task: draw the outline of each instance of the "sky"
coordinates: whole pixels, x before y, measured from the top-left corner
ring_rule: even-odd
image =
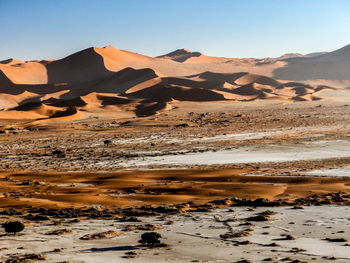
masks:
[[[58,59],[88,47],[112,45],[118,48],[152,56],[158,56],[180,48],[185,48],[212,56],[237,57],[276,57],[286,53],[298,52],[303,54],[321,51],[331,51],[350,44],[350,0],[344,0],[150,0],[0,0],[0,60],[14,58],[23,60],[40,59]]]

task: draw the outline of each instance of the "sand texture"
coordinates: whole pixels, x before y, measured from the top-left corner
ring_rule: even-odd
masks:
[[[227,103],[247,101],[275,100],[288,102],[303,101],[319,101],[325,99],[324,92],[334,90],[347,84],[349,66],[347,65],[348,47],[329,53],[316,56],[298,56],[289,54],[275,59],[235,59],[211,57],[184,49],[175,51],[163,56],[154,58],[107,46],[103,48],[94,47],[86,49],[59,60],[23,61],[12,59],[0,62],[0,118],[9,119],[27,119],[44,121],[69,121],[103,115],[112,117],[130,115],[141,117],[153,115],[178,107],[175,102],[190,101],[200,102],[219,101]],[[329,75],[336,69],[337,75]],[[308,70],[314,72],[309,75]]]
[[[233,58],[213,57],[183,48],[155,58],[107,46],[89,48],[57,60],[23,61],[15,59],[0,61],[0,224],[15,220],[24,223],[24,230],[16,234],[4,231],[6,224],[0,229],[0,261],[8,263],[19,262],[233,262],[239,263],[260,262],[349,262],[350,148],[350,45],[335,51],[307,54],[289,53],[276,58]],[[162,235],[160,242],[138,242],[145,232],[155,232]]]

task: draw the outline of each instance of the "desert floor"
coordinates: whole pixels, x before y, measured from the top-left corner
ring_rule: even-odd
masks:
[[[293,209],[289,207],[265,208],[256,208],[238,207],[231,209],[220,209],[209,213],[199,212],[165,216],[167,218],[156,216],[138,218],[144,222],[122,222],[118,220],[85,220],[80,222],[69,220],[60,220],[55,226],[50,222],[32,223],[21,233],[16,236],[3,236],[0,240],[1,253],[4,260],[11,253],[13,257],[29,253],[38,252],[46,262],[327,262],[331,261],[342,262],[349,262],[350,258],[347,238],[349,226],[349,206],[312,206],[301,209]],[[145,228],[154,228],[163,236],[162,241],[169,246],[161,248],[148,248],[140,247],[138,241]],[[106,239],[91,239],[83,240],[80,238],[88,234],[106,232],[117,233]],[[262,212],[267,212],[273,214],[269,221],[257,222],[250,222],[248,218]],[[225,237],[226,232],[237,233],[237,237]],[[56,234],[51,233],[58,230]]]
[[[171,110],[143,118],[109,113],[69,122],[38,122],[28,127],[26,119],[0,120],[3,130],[0,136],[0,194],[0,221],[21,220],[27,225],[24,231],[14,236],[0,233],[0,257],[3,262],[23,262],[27,252],[46,262],[294,262],[327,262],[332,259],[342,262],[350,262],[348,245],[350,190],[350,109],[348,105],[349,91],[343,92],[336,100],[288,103],[276,100],[250,102],[208,102],[204,103],[172,102]],[[167,247],[157,248],[140,247],[137,242],[144,231],[160,232]],[[103,232],[113,230],[102,239],[80,240],[83,235]],[[247,219],[267,210],[262,221],[252,222]],[[48,233],[60,229],[64,231]]]

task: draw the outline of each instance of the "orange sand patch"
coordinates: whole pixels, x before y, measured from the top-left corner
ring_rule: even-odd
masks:
[[[245,176],[239,175],[245,169],[225,169],[221,170],[167,170],[145,171],[124,171],[108,173],[1,173],[0,190],[3,196],[0,200],[0,206],[22,208],[30,206],[57,207],[82,207],[90,205],[100,205],[111,208],[116,207],[135,206],[149,204],[175,204],[189,201],[204,202],[231,197],[247,198],[251,200],[262,197],[272,200],[283,199],[293,200],[297,198],[306,197],[314,194],[318,194],[343,191],[350,192],[350,178],[303,177],[285,176]],[[23,185],[24,180],[31,180],[33,184]],[[74,183],[83,183],[83,185],[69,186]]]

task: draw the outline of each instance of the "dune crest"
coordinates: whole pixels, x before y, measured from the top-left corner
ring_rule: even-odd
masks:
[[[199,57],[204,56],[199,52],[193,52],[187,49],[183,49],[185,48],[181,49],[178,49],[174,51],[164,55],[158,56],[158,58],[161,58],[170,59],[177,62],[184,62],[193,57]]]
[[[350,44],[344,47],[329,53],[317,53],[313,55],[309,56],[286,59],[287,65],[284,67],[276,68],[273,74],[275,78],[281,79],[296,80],[322,79],[335,80],[349,80],[350,78],[349,71],[350,73]]]
[[[148,116],[173,108],[173,104],[179,101],[205,102],[214,101],[250,101],[274,99],[289,101],[310,101],[323,99],[319,94],[325,90],[336,89],[329,86],[321,85],[305,84],[298,82],[282,81],[271,76],[273,70],[282,72],[294,67],[292,63],[306,64],[310,61],[320,61],[325,64],[340,60],[347,64],[346,56],[350,56],[350,45],[334,52],[311,57],[288,54],[283,60],[269,59],[232,59],[211,57],[184,49],[180,49],[162,56],[154,58],[118,49],[112,46],[107,46],[102,48],[94,47],[88,48],[58,60],[29,61],[25,62],[13,59],[5,60],[0,62],[0,101],[2,105],[2,111],[0,117],[7,118],[12,114],[18,117],[40,119],[71,120],[108,112],[125,112],[132,113],[136,116]],[[260,75],[259,72],[268,72]]]

